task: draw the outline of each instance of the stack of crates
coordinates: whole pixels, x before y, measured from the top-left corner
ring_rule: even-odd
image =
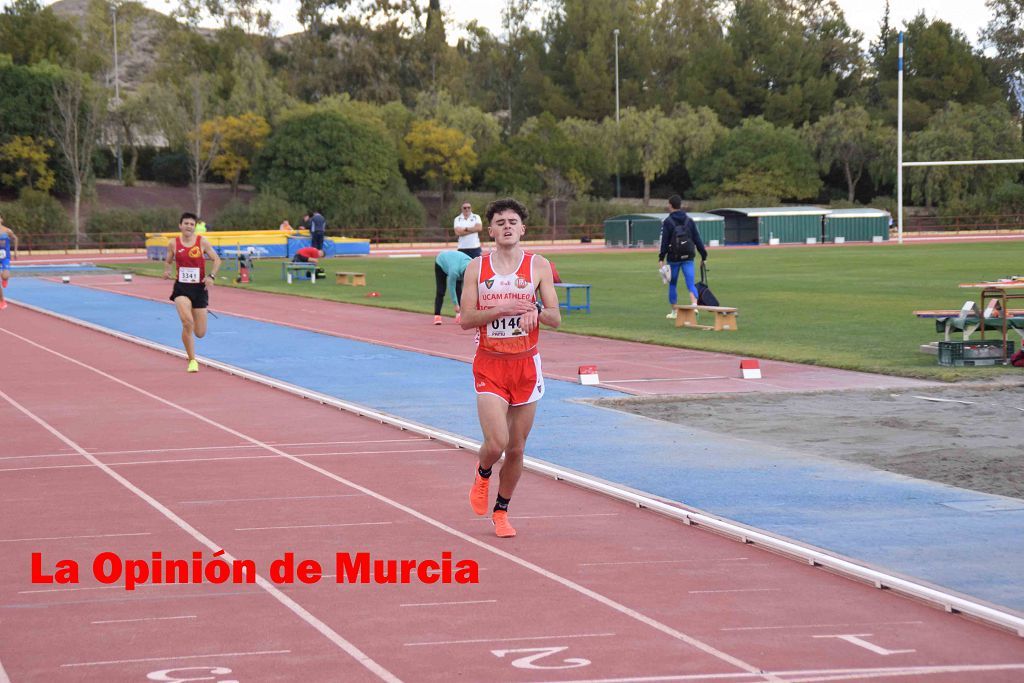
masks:
[[[959,367],[968,366],[981,366],[1001,364],[1003,360],[1003,340],[994,340],[960,341],[939,341],[938,365]],[[1011,339],[1006,341],[1007,347],[1006,358],[1014,353],[1014,343]]]

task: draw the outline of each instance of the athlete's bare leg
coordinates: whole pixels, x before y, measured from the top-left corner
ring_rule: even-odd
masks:
[[[195,331],[195,320],[191,300],[185,296],[180,296],[175,298],[174,302],[182,324],[182,333],[181,337],[187,356],[190,361],[195,359],[194,339],[193,335]],[[204,312],[204,329],[205,327],[205,310]]]
[[[500,398],[491,394],[479,394],[477,400],[479,417],[484,439],[479,454],[480,466],[485,470],[491,468],[501,457],[504,452],[505,458],[500,471],[498,493],[504,498],[511,498],[523,470],[523,457],[527,438],[532,428],[537,406],[537,402],[521,406],[510,406]]]
[[[206,335],[208,320],[207,309],[203,308],[199,309],[192,309],[192,314],[194,322],[194,334],[196,338],[202,338]]]
[[[526,442],[532,427],[537,408],[538,401],[520,406],[510,406],[508,410],[508,441],[504,451],[505,457],[500,474],[498,494],[505,498],[510,499],[523,472],[523,460]]]

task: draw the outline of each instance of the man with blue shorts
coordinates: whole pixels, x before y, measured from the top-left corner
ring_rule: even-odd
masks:
[[[697,304],[698,294],[695,283],[694,261],[697,251],[705,261],[707,252],[695,223],[682,209],[682,198],[678,195],[673,195],[669,200],[670,215],[663,221],[659,257],[659,270],[667,262],[670,269],[670,280],[668,284],[668,296],[671,309],[666,317],[673,320],[678,316],[675,307],[677,301],[677,286],[680,270],[683,273],[691,304]]]
[[[8,285],[10,274],[10,263],[13,251],[17,249],[18,242],[16,234],[3,223],[3,216],[0,214],[0,310],[6,309],[7,305],[3,291]]]

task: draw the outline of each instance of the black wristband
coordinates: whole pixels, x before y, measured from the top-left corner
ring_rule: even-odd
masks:
[[[541,301],[536,301],[535,304],[537,309],[538,315],[540,315],[544,309],[544,307]]]

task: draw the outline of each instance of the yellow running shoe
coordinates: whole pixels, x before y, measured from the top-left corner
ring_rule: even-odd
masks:
[[[492,521],[495,527],[496,535],[501,538],[508,538],[516,536],[516,531],[511,525],[508,520],[508,515],[507,511],[499,510],[493,512]]]
[[[482,515],[486,514],[488,507],[489,478],[482,478],[477,470],[475,474],[475,480],[472,486],[469,497],[472,509],[478,515]]]
[[[187,372],[191,373],[195,373],[199,371],[199,366],[197,360],[193,359],[188,362]]]

